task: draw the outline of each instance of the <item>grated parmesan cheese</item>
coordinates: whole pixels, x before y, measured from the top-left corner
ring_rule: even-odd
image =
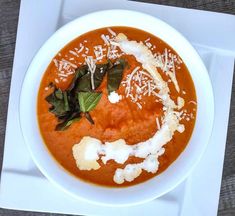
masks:
[[[156,121],[158,130],[160,130],[161,127],[160,126],[159,118],[157,116]]]
[[[110,46],[110,44],[108,40],[104,34],[102,34],[101,37],[106,45],[109,46]]]
[[[74,51],[70,50],[69,53],[77,57],[80,56]]]
[[[111,41],[105,36],[101,36],[105,42],[106,38],[109,43],[108,47],[107,56],[119,55],[116,47],[119,47],[123,53],[134,56],[138,62],[140,62],[145,71],[140,70],[140,67],[136,67],[122,84],[125,88],[126,97],[129,97],[141,110],[142,106],[139,102],[141,94],[155,95],[162,102],[164,114],[161,118],[161,126],[159,119],[156,117],[156,123],[158,129],[154,136],[147,140],[133,145],[129,145],[122,139],[111,142],[101,143],[101,141],[90,137],[86,137],[79,143],[74,145],[73,150],[73,154],[78,168],[85,170],[95,169],[99,169],[98,161],[100,158],[105,165],[109,160],[113,160],[118,163],[124,164],[130,156],[138,157],[144,159],[143,162],[134,164],[128,164],[122,169],[116,169],[113,179],[117,184],[121,184],[125,181],[132,181],[142,173],[142,170],[152,173],[156,173],[159,166],[158,157],[165,153],[164,145],[170,141],[176,131],[183,133],[185,129],[184,125],[179,122],[184,117],[187,121],[194,117],[192,114],[188,115],[185,110],[179,111],[184,105],[184,99],[180,97],[177,98],[177,104],[171,99],[169,94],[170,92],[167,82],[164,81],[157,69],[159,67],[164,70],[174,84],[177,91],[177,82],[175,75],[175,69],[174,62],[179,60],[166,49],[164,57],[159,55],[153,55],[150,49],[141,42],[130,41],[123,33],[117,35],[113,41]],[[87,57],[85,59],[91,73],[95,70],[95,59]],[[111,103],[114,102],[118,102],[120,98],[116,92],[112,92],[108,97]],[[138,94],[132,95],[133,86],[136,87]],[[134,79],[135,85],[131,86]],[[167,59],[169,55],[171,58]]]
[[[118,35],[110,28],[108,28],[109,33],[113,36],[114,36]]]
[[[189,101],[188,104],[191,104],[189,103],[196,105],[198,104],[194,101]]]
[[[93,91],[95,88],[94,79],[94,75],[96,68],[96,63],[92,56],[89,56],[85,58],[85,61],[88,66],[91,76],[91,85]]]

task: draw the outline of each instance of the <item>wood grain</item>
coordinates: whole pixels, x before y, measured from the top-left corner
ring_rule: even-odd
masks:
[[[0,159],[3,155],[4,141],[5,128],[7,113],[9,91],[14,51],[17,27],[18,17],[20,4],[20,0],[0,0]],[[235,78],[233,82],[232,98],[231,102],[229,126],[227,139],[225,159],[224,163],[223,176],[221,188],[218,216],[235,216],[235,139],[235,87]],[[231,14],[235,14],[235,0],[140,0],[143,2],[150,2],[165,5],[205,10],[227,13]],[[38,215],[39,216],[49,215],[53,216],[58,214],[37,213],[0,209],[0,215],[8,215],[12,216],[17,215],[34,216]]]
[[[18,16],[20,3],[19,1],[11,1],[3,0],[5,1],[0,0],[0,155],[2,159],[3,153],[4,138],[5,130],[5,126],[7,114],[8,101],[9,89],[11,77],[13,59],[14,53],[16,34],[18,20]]]

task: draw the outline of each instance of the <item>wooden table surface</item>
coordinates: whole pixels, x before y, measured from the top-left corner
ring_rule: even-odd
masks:
[[[16,35],[20,2],[19,0],[0,0],[0,159],[0,163],[2,163],[4,144],[5,127],[6,123],[9,91],[14,53]],[[223,173],[218,214],[220,216],[235,216],[235,139],[235,97],[235,78],[233,84],[232,96],[230,114],[229,126],[227,138],[226,150]],[[213,11],[227,13],[235,15],[235,0],[163,0],[141,0],[144,2],[148,2],[181,7],[197,9]],[[0,209],[0,215],[23,215],[27,216],[32,215],[36,215],[40,216],[47,215],[55,215],[57,214],[36,213],[10,210]]]

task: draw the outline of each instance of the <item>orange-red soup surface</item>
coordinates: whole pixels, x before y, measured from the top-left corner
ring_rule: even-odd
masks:
[[[168,82],[171,97],[175,102],[178,96],[184,98],[185,102],[183,109],[187,111],[187,116],[180,121],[185,125],[185,129],[184,133],[175,132],[173,139],[164,146],[165,152],[159,159],[160,164],[157,173],[154,174],[143,171],[141,175],[131,182],[125,182],[120,185],[116,184],[113,180],[114,171],[118,168],[124,168],[127,164],[141,162],[143,159],[131,157],[123,164],[119,164],[112,160],[104,164],[99,160],[101,168],[97,170],[83,171],[79,170],[73,157],[72,150],[73,145],[79,142],[85,136],[90,136],[98,139],[104,142],[111,142],[119,139],[123,139],[130,145],[144,141],[152,137],[157,132],[156,116],[160,119],[163,114],[162,106],[161,102],[156,101],[156,97],[147,94],[142,96],[142,110],[128,98],[125,97],[125,87],[121,84],[118,90],[118,94],[124,96],[120,102],[112,104],[108,99],[108,94],[106,89],[107,79],[105,78],[98,90],[103,92],[102,97],[95,109],[90,113],[95,123],[94,125],[90,124],[86,118],[74,123],[66,131],[55,131],[55,127],[58,122],[56,117],[48,110],[50,106],[45,99],[52,91],[47,85],[52,82],[58,87],[65,90],[73,79],[73,68],[70,66],[70,72],[66,71],[69,75],[64,78],[59,75],[59,61],[63,59],[70,62],[74,65],[79,66],[84,63],[85,56],[93,56],[95,59],[94,47],[101,44],[104,48],[104,55],[108,50],[101,35],[107,35],[112,36],[106,28],[92,31],[82,35],[72,41],[63,48],[54,58],[46,70],[41,82],[38,97],[37,110],[39,127],[44,141],[50,152],[59,164],[72,174],[85,181],[105,186],[110,186],[114,187],[121,186],[128,186],[143,182],[157,175],[167,169],[167,167],[173,163],[185,148],[191,136],[194,127],[196,114],[196,105],[190,101],[196,101],[196,96],[193,82],[187,68],[183,62],[175,67],[177,80],[180,87],[180,92],[178,93],[167,75],[162,71],[158,69],[164,80]],[[144,43],[150,43],[152,53],[164,53],[166,49],[177,57],[177,53],[168,45],[160,39],[147,32],[137,29],[126,27],[111,27],[112,30],[117,33],[123,33],[127,36],[129,40],[141,41]],[[142,65],[136,61],[135,56],[125,55],[123,56],[128,62],[129,66],[124,69],[123,79],[137,67]],[[105,57],[100,62],[106,62]],[[77,55],[73,53],[80,51]]]

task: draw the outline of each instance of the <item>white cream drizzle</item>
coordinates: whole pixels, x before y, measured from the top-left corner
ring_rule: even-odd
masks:
[[[114,142],[107,142],[103,144],[97,139],[89,137],[84,137],[80,143],[74,145],[73,150],[73,154],[78,168],[84,170],[99,169],[100,165],[97,161],[100,158],[105,165],[109,160],[113,160],[118,163],[122,164],[126,162],[129,156],[133,156],[143,158],[143,162],[135,164],[129,164],[123,169],[116,169],[113,179],[117,184],[121,184],[125,181],[132,181],[141,174],[142,170],[146,170],[147,172],[156,173],[158,169],[159,165],[158,157],[163,154],[165,150],[163,146],[171,140],[176,131],[183,133],[185,128],[183,124],[180,124],[181,116],[182,112],[178,112],[184,105],[184,99],[179,97],[177,100],[177,105],[169,96],[170,91],[166,82],[162,78],[157,69],[157,63],[151,51],[141,42],[129,41],[123,33],[117,35],[113,43],[120,48],[122,52],[134,56],[137,61],[141,63],[143,68],[150,73],[154,80],[159,91],[158,93],[163,105],[164,115],[161,122],[161,126],[158,124],[159,129],[152,138],[134,145],[130,145],[126,144],[125,140],[121,139]]]

